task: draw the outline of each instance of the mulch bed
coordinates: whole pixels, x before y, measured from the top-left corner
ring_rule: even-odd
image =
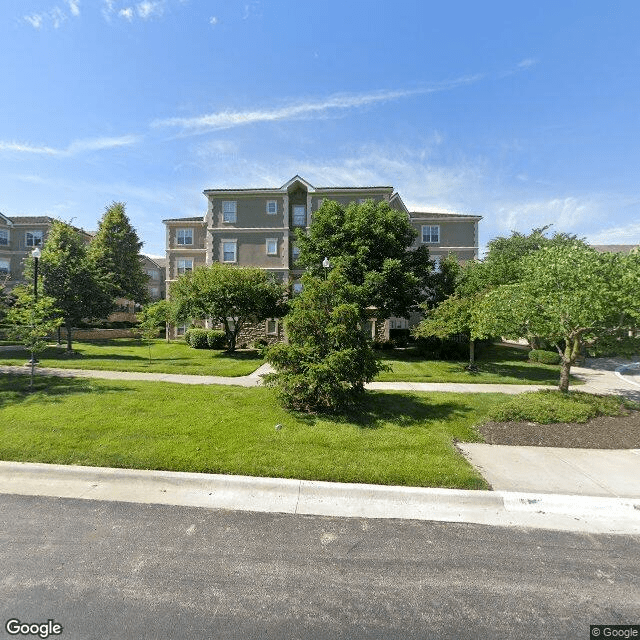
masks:
[[[536,446],[599,449],[640,449],[640,411],[629,411],[626,415],[616,416],[599,416],[585,423],[571,423],[539,424],[531,422],[491,422],[477,427],[487,444],[526,446]]]

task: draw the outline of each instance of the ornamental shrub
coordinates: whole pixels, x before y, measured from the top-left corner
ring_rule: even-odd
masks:
[[[221,330],[214,330],[212,329],[207,331],[206,337],[207,341],[207,345],[209,349],[223,349],[227,347],[227,338],[225,332]]]
[[[207,330],[200,328],[193,328],[185,332],[185,340],[190,347],[197,349],[205,349],[209,348],[207,340]]]
[[[556,365],[560,363],[561,359],[560,355],[556,352],[537,349],[529,351],[529,360],[534,362],[538,362],[543,364]]]

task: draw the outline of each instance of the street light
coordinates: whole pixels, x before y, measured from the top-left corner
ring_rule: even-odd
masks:
[[[331,265],[329,259],[326,257],[325,257],[322,263],[322,265],[325,270],[325,281],[327,278],[327,274],[329,269]]]
[[[36,307],[38,299],[37,281],[38,279],[38,262],[41,255],[41,250],[37,245],[32,252],[32,256],[34,259],[34,314],[34,324],[35,320]],[[35,353],[32,351],[31,355],[31,359],[29,363],[33,368],[38,362],[35,357]]]

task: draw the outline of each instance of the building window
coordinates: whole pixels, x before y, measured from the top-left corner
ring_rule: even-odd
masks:
[[[266,249],[267,255],[278,255],[278,240],[275,238],[267,238],[266,241]]]
[[[374,325],[373,321],[365,321],[362,328],[364,335],[368,337],[369,338],[373,338],[375,337],[374,332]]]
[[[193,229],[178,229],[177,234],[177,245],[193,245]]]
[[[306,226],[306,207],[303,205],[294,205],[293,210],[293,226]]]
[[[150,288],[150,296],[153,298],[159,298],[160,296],[160,291],[159,287],[155,286],[151,287]]]
[[[176,326],[176,335],[179,336],[184,336],[186,332],[187,328],[186,324],[180,324]]]
[[[193,259],[177,259],[177,272],[179,276],[187,272],[193,271]]]
[[[297,245],[293,245],[292,250],[292,259],[294,263],[298,260],[300,253],[300,249]]]
[[[223,201],[223,222],[228,223],[235,223],[237,219],[237,201]]]
[[[422,243],[440,243],[439,234],[440,229],[438,225],[422,225]]]
[[[273,319],[269,319],[266,323],[266,334],[269,335],[277,335],[278,330],[277,332],[278,327],[277,320]]]
[[[223,262],[228,263],[235,263],[237,260],[237,243],[234,241],[227,241],[223,243]]]
[[[43,238],[43,231],[34,231],[30,232],[26,232],[25,237],[25,245],[29,247],[41,246]]]
[[[8,230],[0,230],[0,245],[3,246],[7,246],[9,242],[9,234]]]
[[[159,271],[154,269],[148,269],[147,268],[146,273],[150,278],[154,280],[158,280],[159,278]]]
[[[268,200],[266,204],[266,210],[267,214],[272,215],[278,214],[277,213],[277,201],[275,200]]]
[[[7,276],[10,272],[10,261],[8,260],[0,260],[0,275]]]
[[[303,289],[303,284],[299,282],[294,282],[293,285],[293,294],[296,295],[301,293]]]

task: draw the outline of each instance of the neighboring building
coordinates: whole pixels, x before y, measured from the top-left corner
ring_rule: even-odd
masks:
[[[281,282],[291,282],[294,293],[301,289],[300,278],[304,271],[296,265],[298,253],[295,243],[295,228],[308,228],[316,211],[321,207],[324,200],[333,200],[345,205],[353,201],[362,202],[366,200],[385,201],[392,207],[407,214],[419,234],[415,246],[427,244],[436,262],[450,254],[456,254],[462,262],[478,256],[478,223],[481,217],[446,213],[409,212],[398,193],[390,186],[352,187],[315,187],[297,175],[279,188],[208,189],[203,192],[209,202],[205,217],[174,218],[163,221],[166,226],[166,261],[167,287],[183,273],[215,261],[229,265],[258,267],[274,274]],[[388,336],[389,327],[398,328],[407,324],[406,319],[391,319],[385,322],[372,321],[372,335]],[[269,339],[277,339],[280,335],[279,323],[271,319],[257,332]]]
[[[640,245],[634,244],[624,244],[622,245],[590,245],[597,251],[603,253],[625,253],[627,254],[640,251]]]
[[[32,252],[35,247],[42,247],[46,241],[47,236],[55,219],[48,216],[14,216],[10,218],[0,213],[0,277],[8,277],[6,285],[9,290],[23,281],[24,260]],[[91,240],[92,235],[81,229],[76,229],[87,243]]]
[[[166,298],[166,280],[165,259],[161,258],[152,258],[146,255],[140,255],[144,270],[149,279],[147,285],[150,303]],[[130,322],[136,322],[136,313],[140,311],[142,307],[139,303],[128,299],[118,298],[116,301],[117,309],[107,318],[111,322],[121,321]]]

